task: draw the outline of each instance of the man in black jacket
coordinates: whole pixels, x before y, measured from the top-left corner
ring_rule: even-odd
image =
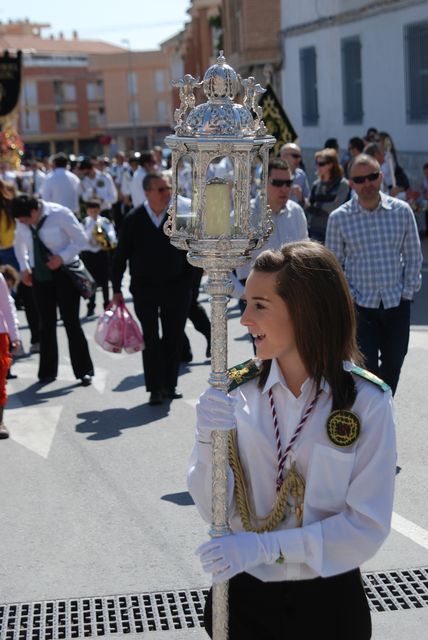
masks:
[[[191,294],[190,271],[185,252],[172,246],[163,229],[167,216],[167,210],[171,194],[171,187],[167,179],[159,172],[146,175],[143,182],[146,199],[142,205],[131,210],[126,216],[123,221],[113,263],[113,301],[118,304],[124,301],[121,291],[121,282],[128,260],[131,278],[130,291],[133,297],[135,312],[142,326],[146,346],[143,352],[143,362],[146,388],[150,395],[149,403],[153,405],[162,403],[164,398],[173,399],[183,397],[176,390],[185,324],[189,307]],[[159,318],[162,326],[162,339],[159,334]]]

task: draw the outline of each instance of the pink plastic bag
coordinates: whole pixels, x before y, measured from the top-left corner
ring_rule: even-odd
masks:
[[[111,302],[98,320],[95,335],[95,340],[104,350],[115,353],[119,353],[122,351],[124,338],[124,325],[125,323],[123,309],[122,305],[115,306]]]
[[[103,314],[98,320],[95,335],[95,340],[104,350],[115,353],[121,353],[123,348],[128,354],[144,350],[144,340],[140,328],[124,304],[115,305],[110,303]]]
[[[135,353],[144,349],[144,339],[141,331],[137,323],[131,315],[131,314],[124,304],[122,308],[124,324],[123,343],[123,347],[127,353]]]

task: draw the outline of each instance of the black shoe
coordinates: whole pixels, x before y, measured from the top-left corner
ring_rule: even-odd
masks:
[[[179,392],[177,392],[175,388],[171,389],[166,389],[162,391],[164,398],[171,399],[179,399],[183,398],[183,394]]]
[[[209,343],[208,342],[205,355],[207,359],[210,358],[211,358],[211,344]]]
[[[10,370],[8,370],[6,378],[8,380],[12,379],[16,379],[18,377],[15,373],[14,375]]]
[[[87,312],[86,317],[93,317],[95,314],[95,309],[93,308],[88,308]]]
[[[56,376],[47,376],[45,377],[39,378],[39,383],[43,385],[48,384],[56,380]]]
[[[189,363],[192,362],[193,358],[193,355],[191,351],[190,351],[182,354],[181,358],[181,362],[185,363]]]
[[[89,374],[85,374],[80,380],[81,380],[81,385],[85,387],[90,386],[92,383],[92,378]]]
[[[149,404],[150,405],[159,405],[163,403],[163,396],[161,392],[159,391],[153,391],[150,393]]]

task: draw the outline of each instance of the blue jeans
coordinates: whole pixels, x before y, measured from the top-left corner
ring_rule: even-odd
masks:
[[[410,300],[401,300],[399,306],[386,309],[382,305],[378,308],[367,308],[356,305],[358,327],[357,332],[358,345],[365,359],[366,369],[383,379],[391,388],[394,395],[396,390],[402,365],[408,349],[410,325]]]

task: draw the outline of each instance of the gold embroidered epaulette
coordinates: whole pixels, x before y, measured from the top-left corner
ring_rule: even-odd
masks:
[[[254,359],[250,359],[229,369],[228,372],[229,383],[228,390],[229,392],[241,385],[256,377],[260,374],[260,370]]]
[[[350,372],[358,376],[363,378],[376,385],[384,392],[390,390],[389,385],[381,379],[372,373],[358,366],[354,365],[351,369]]]

